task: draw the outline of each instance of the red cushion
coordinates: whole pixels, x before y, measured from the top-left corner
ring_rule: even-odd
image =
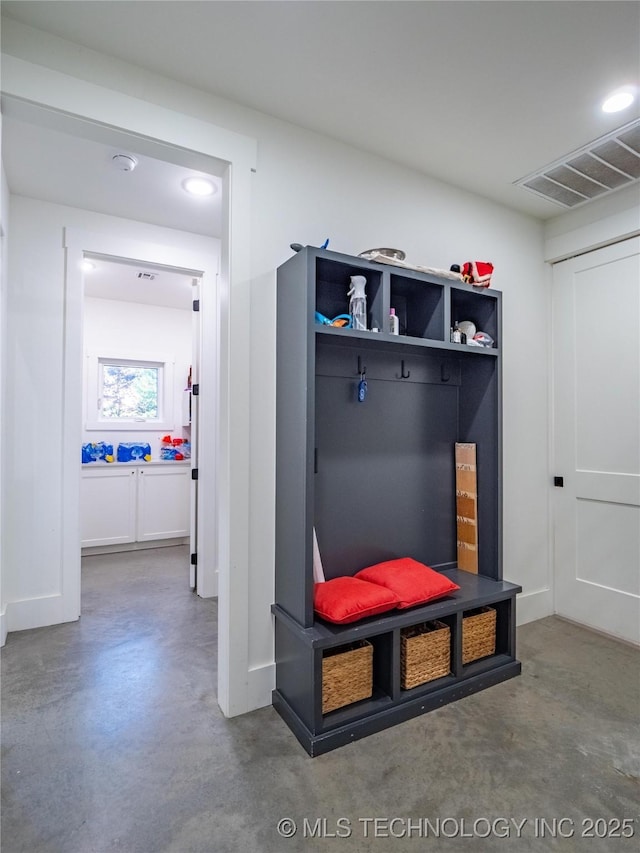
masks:
[[[406,557],[377,564],[362,570],[356,574],[354,578],[378,584],[395,593],[399,600],[398,609],[404,609],[428,602],[446,595],[461,588],[443,574],[411,558]]]
[[[358,579],[354,577],[347,576],[337,578],[321,583],[316,583],[314,589],[314,610],[322,618],[333,623],[342,624],[353,622],[366,617],[376,615],[395,608],[398,602],[398,597],[391,591],[381,586]]]

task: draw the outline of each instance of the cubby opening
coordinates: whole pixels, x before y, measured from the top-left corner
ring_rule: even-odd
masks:
[[[401,698],[410,698],[421,693],[439,689],[454,681],[456,629],[456,615],[452,614],[404,628],[400,632],[401,655],[400,694]],[[448,633],[442,629],[448,629]]]
[[[484,606],[464,611],[462,615],[462,655],[463,673],[496,656],[511,654],[509,629],[511,600],[504,600]]]
[[[394,274],[390,275],[390,308],[394,309],[399,319],[399,333],[406,336],[440,341],[444,340],[444,288],[439,285]],[[387,325],[384,331],[388,331]]]
[[[460,358],[461,378],[459,401],[459,441],[476,444],[477,488],[478,557],[480,574],[497,579],[501,577],[502,554],[501,549],[501,514],[502,493],[500,447],[497,438],[500,432],[499,413],[499,372],[497,359],[476,357],[476,348],[463,348]]]
[[[494,342],[494,347],[499,347],[498,333],[499,325],[498,303],[495,297],[476,292],[453,287],[450,291],[451,295],[451,326],[464,321],[471,321],[475,326],[477,332],[482,331],[490,335]]]
[[[349,299],[350,276],[361,275],[366,278],[367,316],[367,329],[371,330],[373,326],[383,330],[382,285],[382,272],[365,266],[338,262],[324,258],[316,258],[315,310],[329,319],[345,314],[349,314]]]
[[[393,632],[381,634],[367,637],[365,641],[359,641],[371,648],[372,656],[370,695],[344,704],[327,712],[322,713],[323,727],[339,726],[345,722],[368,714],[377,707],[391,702],[393,674]],[[343,677],[340,673],[341,657],[359,644],[352,644],[325,649],[322,654],[323,660],[327,658],[337,664],[337,679],[344,677],[349,682],[350,676],[346,669]],[[366,646],[362,645],[363,658],[359,663],[366,671],[368,664],[366,658]],[[346,687],[345,699],[349,698],[348,692],[350,688]],[[360,650],[356,649],[356,655]]]

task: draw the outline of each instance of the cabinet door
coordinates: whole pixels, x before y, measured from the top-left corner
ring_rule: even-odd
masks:
[[[105,468],[83,470],[81,482],[81,546],[86,547],[121,544],[135,541],[136,480],[136,468]]]
[[[138,468],[138,488],[136,541],[143,541],[188,536],[190,517],[190,494],[191,474],[189,466],[173,467],[165,467]]]

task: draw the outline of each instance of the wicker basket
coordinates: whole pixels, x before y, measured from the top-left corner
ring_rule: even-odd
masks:
[[[463,614],[462,640],[462,660],[463,664],[494,654],[496,646],[496,609],[489,607],[483,607]]]
[[[322,662],[322,713],[325,714],[336,709],[363,699],[371,697],[373,681],[373,646],[368,642],[363,640],[353,644],[326,651]]]
[[[450,629],[448,625],[438,621],[432,621],[404,629],[401,633],[401,685],[403,689],[409,689],[449,674],[450,670]]]

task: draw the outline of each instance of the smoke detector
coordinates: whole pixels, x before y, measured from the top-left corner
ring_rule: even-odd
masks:
[[[136,158],[127,154],[120,153],[112,156],[112,163],[115,168],[121,171],[130,172],[136,168],[138,162]]]

